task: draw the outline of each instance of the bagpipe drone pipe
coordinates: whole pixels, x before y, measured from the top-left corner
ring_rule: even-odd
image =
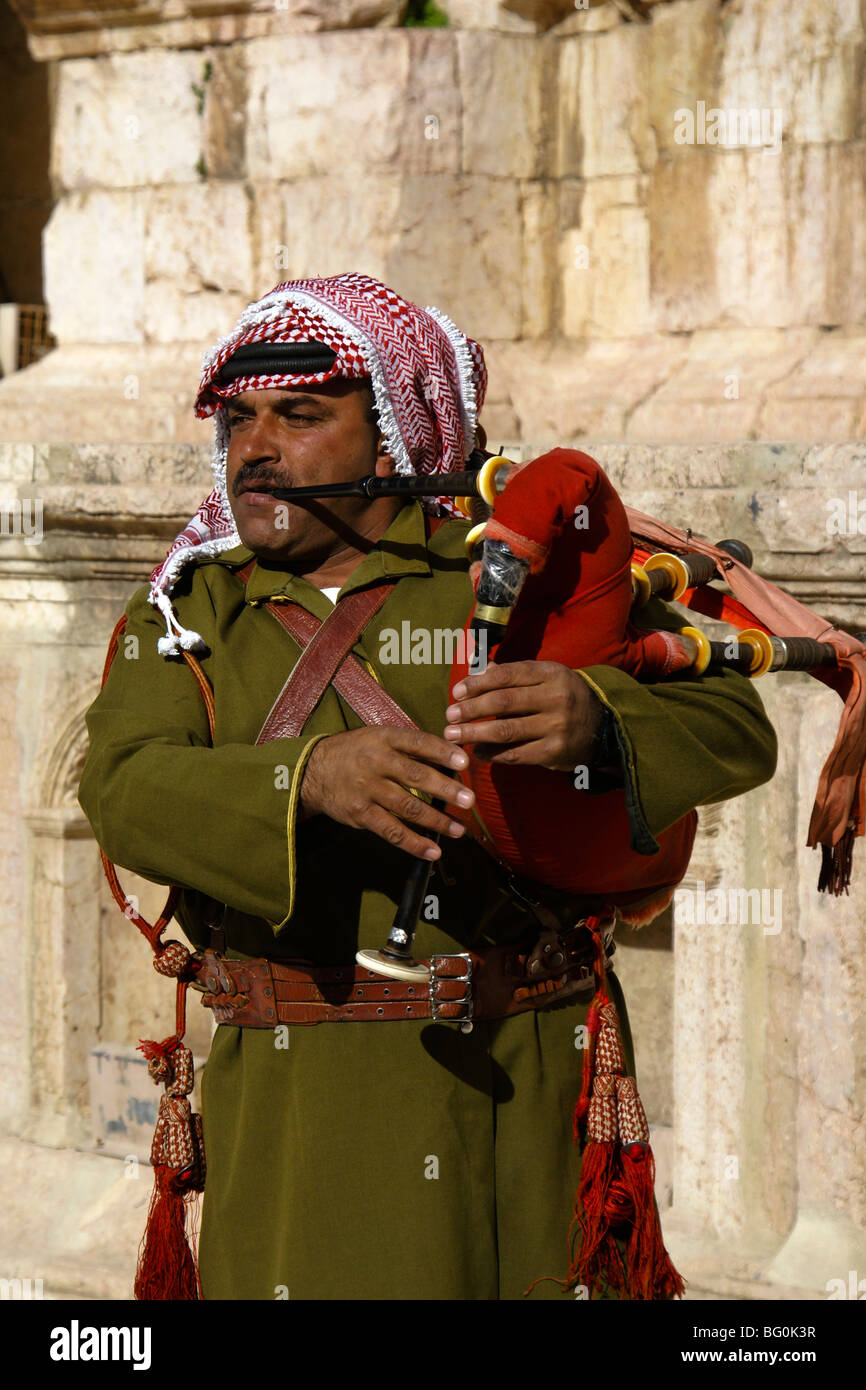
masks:
[[[556,449],[525,464],[475,451],[480,466],[458,474],[363,479],[353,483],[275,491],[280,499],[337,495],[452,495],[475,524],[466,537],[476,598],[452,669],[449,690],[488,661],[546,660],[578,669],[601,664],[617,667],[641,682],[658,682],[728,666],[752,677],[771,671],[804,670],[836,689],[846,702],[837,742],[822,772],[807,842],[823,847],[819,890],[848,891],[853,839],[864,831],[866,739],[866,647],[752,571],[749,548],[736,540],[714,544],[626,507],[603,469],[588,454],[568,449]],[[540,767],[494,763],[479,758],[467,744],[468,765],[459,776],[476,794],[476,807],[455,817],[513,873],[566,892],[601,895],[626,921],[645,922],[665,908],[686,871],[698,820],[694,810],[655,836],[659,851],[647,854],[632,848],[630,823],[623,788],[586,795],[577,776]],[[670,631],[640,624],[641,610],[651,597],[677,602],[738,628],[736,640],[712,642],[695,626]],[[414,932],[431,864],[420,860],[412,868],[386,953],[410,963]],[[724,580],[731,594],[712,586]]]

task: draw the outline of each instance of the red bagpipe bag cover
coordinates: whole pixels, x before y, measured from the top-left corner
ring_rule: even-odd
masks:
[[[613,485],[596,462],[581,452],[558,449],[514,470],[498,499],[484,535],[505,541],[516,554],[530,561],[530,570],[502,640],[487,653],[497,663],[531,660],[556,661],[573,669],[602,664],[617,667],[640,681],[657,681],[688,662],[672,633],[640,629],[631,621],[633,541],[626,511]],[[655,836],[659,851],[649,855],[631,849],[631,831],[623,788],[583,796],[574,774],[533,766],[512,767],[481,761],[467,744],[470,762],[461,777],[475,791],[478,814],[499,855],[516,871],[566,892],[604,895],[625,920],[642,921],[664,909],[687,868],[698,822],[694,810]],[[470,671],[469,617],[452,671],[449,693]],[[464,814],[463,824],[478,833],[472,812]],[[476,587],[481,567],[477,561],[472,568]]]
[[[641,681],[658,682],[690,666],[690,657],[676,632],[641,629],[632,622],[631,565],[660,548],[711,556],[732,593],[702,584],[686,590],[677,602],[741,629],[752,627],[778,637],[808,637],[835,648],[836,664],[808,672],[838,693],[844,704],[835,743],[821,771],[806,844],[823,852],[818,889],[838,896],[849,891],[854,840],[866,832],[866,645],[711,543],[626,506],[597,462],[577,450],[555,449],[530,463],[514,466],[485,528],[485,536],[506,542],[516,555],[529,561],[530,571],[501,641],[486,654],[492,661],[549,660],[575,668],[611,664]],[[512,767],[480,761],[470,748],[463,780],[474,789],[482,833],[473,812],[459,814],[470,831],[516,870],[568,892],[604,895],[626,921],[647,922],[667,905],[687,868],[697,822],[695,810],[654,836],[660,851],[647,855],[633,851],[623,789],[583,797],[571,775],[531,766]],[[451,676],[449,691],[469,673],[471,613]],[[482,564],[476,561],[469,569],[477,589]]]

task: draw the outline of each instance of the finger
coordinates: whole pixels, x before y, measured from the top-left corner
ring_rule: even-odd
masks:
[[[397,753],[387,766],[386,776],[404,789],[412,787],[446,803],[465,809],[474,803],[474,793],[457,778],[445,776],[429,765],[417,762]],[[468,765],[468,756],[464,755]]]
[[[392,783],[387,783],[378,796],[378,803],[402,821],[456,838],[464,833],[464,826],[411,793],[406,787]]]
[[[381,806],[374,805],[365,820],[364,828],[378,835],[390,845],[422,859],[436,860],[441,857],[441,849],[433,841],[418,834],[397,819]]]
[[[383,731],[388,735],[388,746],[412,758],[456,769],[465,767],[468,761],[466,755],[441,738],[421,730],[401,729],[394,728]]]
[[[537,684],[549,678],[550,672],[544,670],[555,663],[532,661],[521,661],[501,664],[493,662],[483,672],[465,677],[453,688],[452,695],[458,700],[483,692],[508,686],[520,686]]]
[[[549,715],[540,714],[525,718],[509,717],[493,720],[483,720],[469,724],[457,724],[448,726],[447,735],[462,744],[522,744],[526,742],[549,738],[551,732]]]
[[[513,687],[504,687],[463,699],[448,706],[446,712],[447,723],[445,739],[453,739],[454,735],[449,726],[478,719],[523,714],[537,714],[553,708],[562,701],[561,693],[550,685],[534,684],[529,686]]]

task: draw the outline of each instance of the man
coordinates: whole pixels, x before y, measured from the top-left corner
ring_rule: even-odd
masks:
[[[517,662],[470,676],[448,705],[449,664],[389,663],[381,659],[388,630],[463,628],[474,600],[464,542],[469,525],[441,498],[436,510],[449,517],[435,529],[419,500],[348,498],[277,503],[269,490],[399,473],[437,473],[462,467],[477,440],[486,379],[481,350],[435,310],[423,311],[366,276],[290,282],[248,309],[234,333],[206,357],[197,411],[216,414],[215,491],[127,612],[127,634],[138,636],[139,661],[117,660],[88,717],[91,745],[78,796],[108,856],[153,881],[183,886],[179,921],[197,949],[209,947],[213,902],[227,905],[218,942],[232,961],[292,962],[311,999],[334,998],[336,977],[352,981],[356,950],[383,945],[413,862],[429,858],[432,872],[414,946],[417,957],[528,952],[527,978],[555,979],[538,946],[553,920],[563,932],[601,904],[533,886],[543,905],[534,911],[465,828],[474,798],[456,776],[470,743],[495,760],[539,765],[568,775],[580,763],[597,770],[596,792],[628,797],[634,837],[651,841],[697,806],[739,794],[773,776],[775,735],[751,683],[733,673],[652,687],[602,664],[578,672],[553,662]],[[208,1299],[517,1299],[539,1276],[562,1276],[569,1264],[568,1228],[582,1161],[570,1135],[591,989],[505,1017],[476,1015],[470,1032],[424,1016],[355,1017],[348,982],[329,1021],[278,1028],[220,1023],[202,1082],[207,1173],[199,1256],[203,1296]],[[334,676],[297,732],[255,744],[302,646],[264,605],[293,603],[321,621],[384,593],[351,649],[411,720],[365,725]],[[216,702],[213,747],[199,689],[177,653],[198,648]],[[621,991],[610,973],[629,1073],[634,1060]],[[562,1297],[562,1280],[535,1283],[531,1297]],[[655,603],[653,625],[678,627],[676,614]]]

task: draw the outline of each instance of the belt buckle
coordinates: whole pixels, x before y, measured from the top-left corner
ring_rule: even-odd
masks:
[[[457,1023],[461,1032],[468,1034],[473,1031],[474,1025],[472,1020],[473,1014],[472,977],[473,963],[470,953],[459,953],[430,955],[430,971],[429,994],[431,1017],[434,1022],[444,1022]],[[451,1004],[458,1003],[466,1010],[464,1018],[440,1018],[439,1011],[440,1007],[435,988],[439,978],[465,983],[467,987],[463,1001],[455,1000],[444,1001]],[[464,974],[439,976],[436,973],[436,965],[438,961],[460,959],[465,961],[466,969]]]

